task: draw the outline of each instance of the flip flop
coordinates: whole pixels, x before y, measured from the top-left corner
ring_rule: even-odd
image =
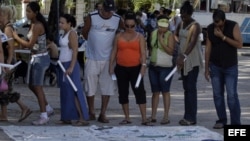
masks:
[[[147,120],[153,123],[156,123],[157,121],[158,120],[151,118],[153,117],[149,117]]]
[[[0,122],[8,122],[8,119],[0,119]]]
[[[147,121],[146,122],[142,122],[141,125],[148,126],[153,126],[153,124],[151,122]]]
[[[61,120],[57,122],[56,123],[56,124],[67,125],[69,125],[73,123],[69,120]]]
[[[125,119],[120,122],[118,123],[121,125],[131,124],[132,122],[128,120]]]
[[[30,109],[27,109],[23,114],[22,112],[20,119],[17,121],[20,122],[26,119],[32,112]]]
[[[89,122],[85,121],[76,121],[78,122],[71,124],[74,126],[88,126],[89,124]]]
[[[183,119],[179,121],[179,124],[185,126],[195,125],[196,123],[196,122],[185,120],[187,119]]]
[[[163,120],[159,123],[163,125],[165,124],[169,124],[170,122],[171,121],[166,118],[162,119]]]

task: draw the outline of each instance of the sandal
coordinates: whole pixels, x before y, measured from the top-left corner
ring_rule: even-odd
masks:
[[[99,122],[104,123],[109,123],[109,121],[110,120],[106,119],[105,115],[99,115],[98,120]]]
[[[128,120],[125,119],[120,122],[118,123],[121,125],[131,124],[132,122]]]
[[[89,120],[96,120],[95,114],[89,114]]]
[[[0,122],[8,122],[8,119],[0,117]]]
[[[160,123],[161,124],[163,125],[171,123],[170,122],[170,120],[166,118],[163,118]]]
[[[89,122],[83,121],[78,121],[72,124],[74,126],[88,126],[89,124]]]
[[[212,127],[215,129],[220,129],[224,128],[224,124],[222,123],[217,123]]]
[[[26,119],[32,112],[29,108],[23,112],[22,113],[18,121],[19,122],[20,122]]]
[[[196,122],[185,120],[187,119],[183,119],[179,121],[179,124],[184,126],[195,125],[196,123]]]
[[[149,117],[147,120],[153,123],[156,123],[157,121],[158,120],[151,118],[153,117]]]
[[[151,122],[147,121],[146,122],[142,122],[141,125],[148,126],[153,126],[153,124]]]
[[[59,121],[55,124],[68,125],[73,123],[69,120],[61,120]]]

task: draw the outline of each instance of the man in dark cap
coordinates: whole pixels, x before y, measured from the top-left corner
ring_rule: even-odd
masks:
[[[87,39],[86,55],[87,59],[85,66],[85,75],[84,73],[85,81],[85,89],[87,97],[88,104],[90,117],[90,120],[95,120],[94,97],[97,91],[98,85],[99,83],[100,90],[102,97],[101,111],[99,116],[98,121],[103,123],[107,123],[110,121],[106,117],[106,111],[110,97],[116,93],[116,81],[112,80],[111,76],[109,74],[109,61],[111,53],[113,46],[113,41],[116,33],[119,28],[124,28],[123,22],[120,16],[114,13],[115,7],[113,0],[105,0],[103,4],[103,9],[98,11],[91,12],[88,16],[84,27],[82,32],[85,39]]]
[[[103,3],[104,10],[107,11],[114,11],[115,9],[115,7],[114,0],[105,0]]]

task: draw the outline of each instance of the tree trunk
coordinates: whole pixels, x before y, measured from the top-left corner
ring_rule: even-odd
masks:
[[[49,33],[54,35],[55,39],[55,43],[57,43],[58,45],[59,33],[58,35],[59,29],[59,20],[58,13],[59,15],[59,16],[64,13],[65,6],[64,8],[65,2],[66,0],[52,0],[50,9],[51,9],[49,14],[48,25]],[[57,7],[58,2],[59,1],[59,6],[58,5]],[[59,11],[58,8],[58,6],[59,7]]]

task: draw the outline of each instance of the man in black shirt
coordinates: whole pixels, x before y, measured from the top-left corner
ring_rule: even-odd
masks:
[[[227,94],[227,102],[230,113],[231,125],[240,125],[241,123],[240,119],[241,115],[240,103],[239,102],[237,90],[238,72],[238,64],[237,49],[242,47],[242,39],[239,26],[236,22],[232,21],[226,19],[224,11],[219,10],[215,10],[213,14],[213,23],[210,24],[207,29],[207,36],[205,56],[205,76],[208,82],[211,77],[211,81],[213,90],[214,103],[219,120],[217,120],[214,126],[215,129],[220,129],[224,127],[227,123],[227,118],[225,102],[224,95],[225,87]]]

